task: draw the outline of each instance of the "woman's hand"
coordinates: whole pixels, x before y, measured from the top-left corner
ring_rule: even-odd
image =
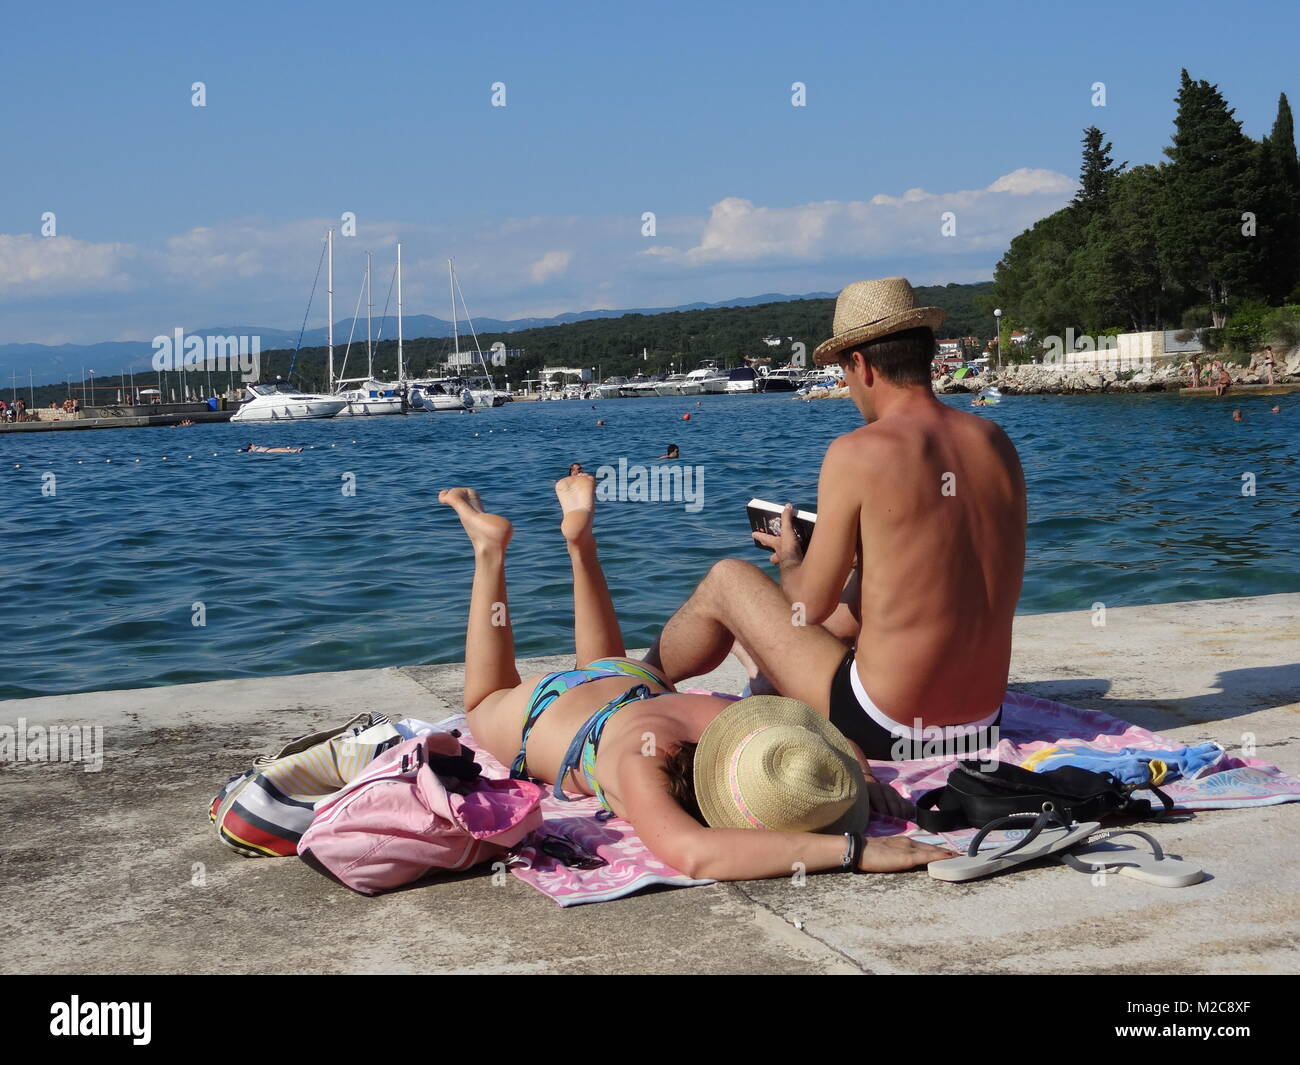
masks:
[[[933,861],[956,857],[955,853],[942,848],[919,842],[904,836],[889,836],[885,837],[866,837],[858,865],[860,872],[898,872],[926,866]]]

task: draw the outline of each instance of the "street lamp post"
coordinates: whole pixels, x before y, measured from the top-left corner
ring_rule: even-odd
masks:
[[[995,325],[995,337],[997,345],[997,367],[1000,371],[1002,367],[1002,352],[1000,328],[1000,321],[1003,312],[1000,308],[994,309]]]

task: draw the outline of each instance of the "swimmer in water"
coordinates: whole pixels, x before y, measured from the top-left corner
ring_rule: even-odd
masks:
[[[1234,409],[1232,413],[1232,417],[1235,422],[1244,422],[1244,417],[1239,409]]]
[[[665,455],[657,456],[661,459],[675,459],[680,457],[680,451],[677,445],[671,443],[667,446]]]
[[[250,443],[239,449],[240,452],[269,453],[275,454],[282,453],[299,453],[304,449],[300,447],[290,447],[286,446],[270,447]]]

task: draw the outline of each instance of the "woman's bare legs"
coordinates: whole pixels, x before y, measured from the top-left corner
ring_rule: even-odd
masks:
[[[555,490],[563,511],[562,527],[572,564],[576,661],[580,667],[602,658],[625,657],[626,650],[605,578],[599,562],[593,531],[595,496],[595,479],[590,474],[580,473],[562,479],[556,483]]]
[[[475,565],[466,635],[464,705],[466,712],[473,711],[488,696],[503,689],[512,689],[521,683],[515,662],[513,634],[508,610],[505,574],[505,552],[514,529],[506,518],[485,511],[477,490],[459,487],[441,491],[437,499],[455,510],[473,546]]]

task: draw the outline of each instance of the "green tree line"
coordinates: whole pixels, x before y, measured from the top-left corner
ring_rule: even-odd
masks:
[[[1300,161],[1297,157],[1292,113],[1286,95],[1281,94],[1271,132],[1260,141],[1248,137],[1218,87],[1182,71],[1171,143],[1163,150],[1167,160],[1155,165],[1116,165],[1102,131],[1094,126],[1084,131],[1080,186],[1073,201],[1015,238],[996,267],[993,290],[979,301],[984,310],[999,304],[1012,323],[1039,336],[1064,335],[1068,326],[1084,334],[1159,329],[1204,329],[1211,346],[1258,343],[1279,318],[1264,312],[1300,300]]]

